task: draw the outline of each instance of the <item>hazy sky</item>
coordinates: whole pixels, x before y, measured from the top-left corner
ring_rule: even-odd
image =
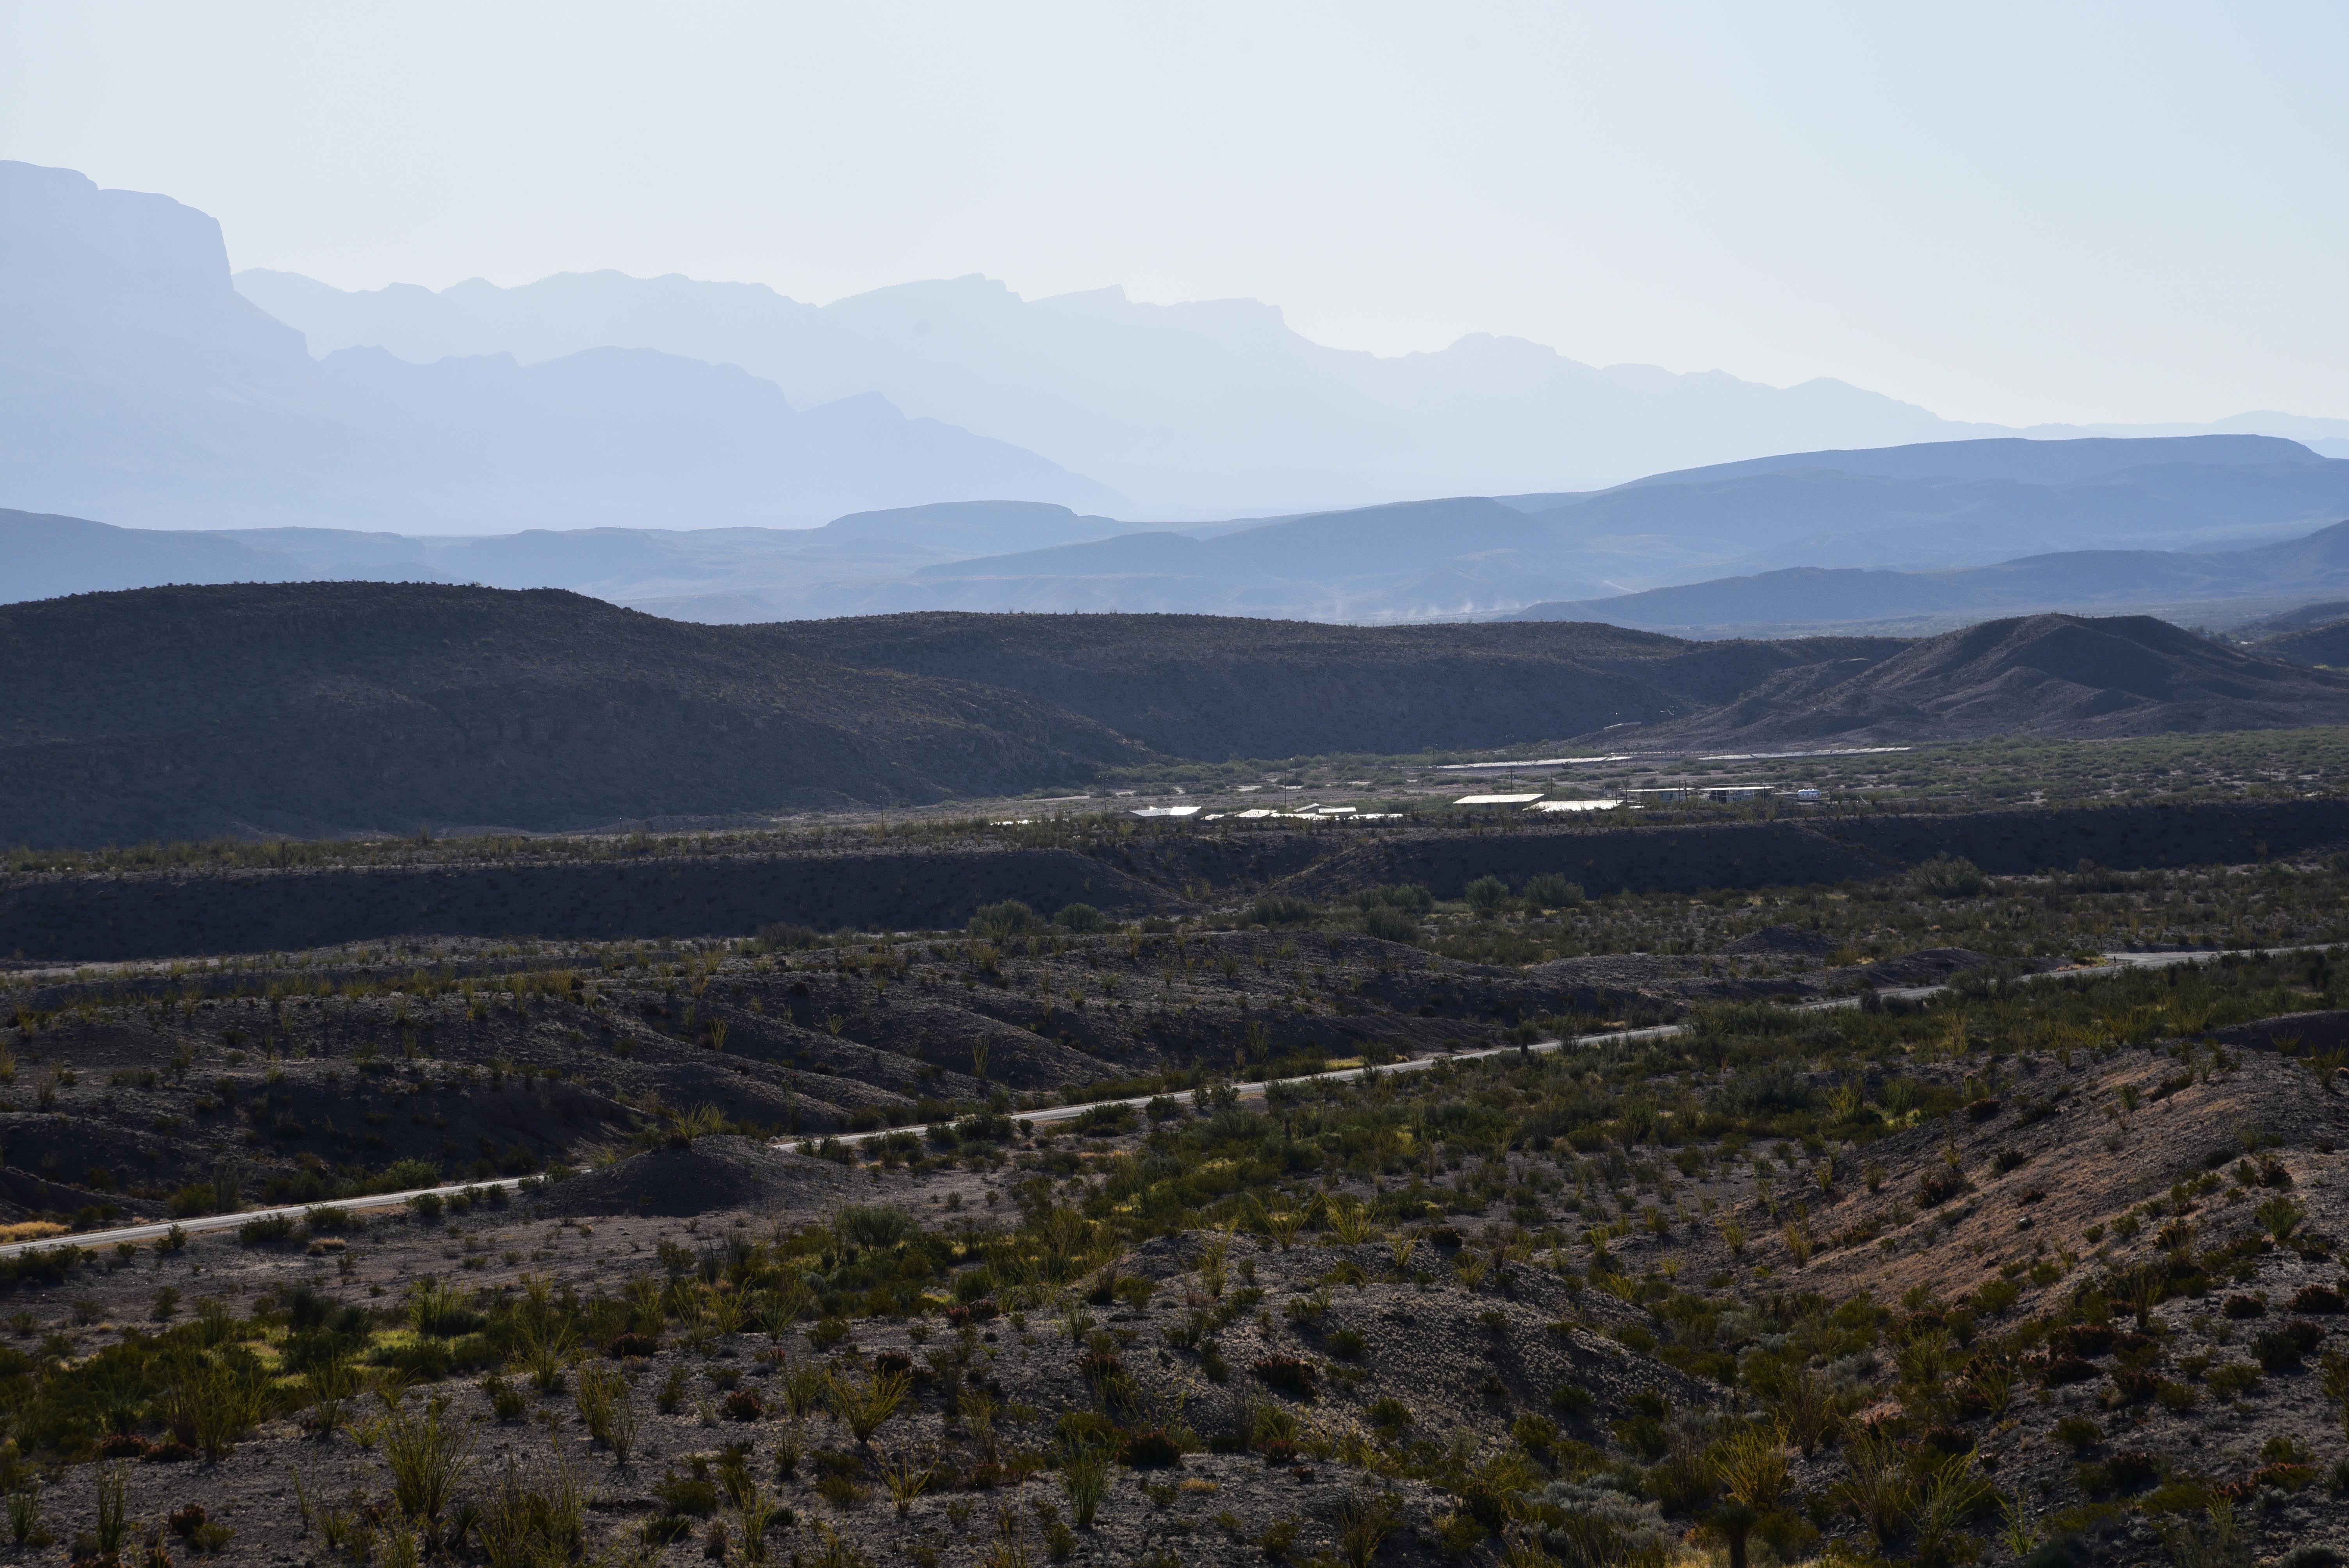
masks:
[[[531,278],[585,267],[757,281],[814,302],[916,278],[983,272],[1031,296],[1122,283],[1136,299],[1257,296],[1317,341],[1389,353],[1437,347],[1473,330],[1526,335],[1583,360],[1720,369],[1781,385],[1828,374],[1961,418],[2004,421],[2202,419],[2257,407],[2349,418],[2349,5],[47,5],[0,0],[0,156],[79,169],[104,185],[166,191],[221,219],[235,264],[288,268],[347,286]]]

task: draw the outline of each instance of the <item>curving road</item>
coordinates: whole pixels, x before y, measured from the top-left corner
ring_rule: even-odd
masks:
[[[1475,1060],[1519,1053],[1535,1054],[1682,1034],[1687,1025],[1669,1024],[1408,1058],[1385,1065],[1236,1085],[1241,1099],[1261,1099],[1271,1087],[1304,1087],[1337,1078],[1356,1078],[1426,1070],[1441,1063]],[[56,1246],[98,1247],[163,1237],[176,1226],[187,1234],[238,1227],[257,1219],[281,1215],[298,1221],[313,1204],[305,1203],[175,1221],[160,1221],[1,1246],[0,1257]],[[2297,946],[2103,954],[2099,965],[2069,965],[2023,977],[2033,979],[2094,974],[2105,969],[2157,968],[2214,961],[2221,955],[2329,951],[2349,944],[2315,944]],[[443,1197],[493,1189],[517,1191],[526,1177],[464,1182],[334,1201],[332,1206],[356,1212],[400,1207],[427,1193]],[[1100,1106],[1127,1106],[1141,1109],[1159,1096],[1155,1094],[1045,1108],[1016,1114],[1031,1126],[1073,1119]],[[915,1124],[833,1136],[839,1143],[854,1145],[899,1132],[923,1136],[932,1124]],[[1879,995],[1918,1001],[1949,989],[1945,985],[1881,989]],[[1857,995],[1797,1004],[1797,1010],[1820,1011],[1857,1006]],[[771,1140],[777,1150],[800,1150],[813,1147],[818,1139],[794,1137]]]

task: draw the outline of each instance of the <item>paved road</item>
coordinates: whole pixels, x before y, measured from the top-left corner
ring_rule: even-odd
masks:
[[[1442,1063],[1469,1061],[1518,1054],[1541,1054],[1680,1034],[1689,1026],[1670,1024],[1409,1058],[1387,1064],[1236,1086],[1241,1099],[1262,1099],[1271,1087],[1305,1088],[1332,1080],[1423,1071]],[[299,1221],[310,1205],[300,1204],[172,1222],[164,1221],[0,1246],[0,1257],[47,1246],[104,1247],[124,1241],[148,1241],[166,1235],[176,1224],[188,1233],[238,1227],[257,1218],[279,1214]],[[2100,965],[2066,966],[2027,976],[2035,979],[2093,975],[2108,968],[2157,968],[2216,960],[2223,951],[2236,954],[2329,951],[2349,944],[2321,944],[2292,947],[2104,954]],[[446,1185],[334,1202],[336,1207],[358,1211],[401,1207],[426,1192],[443,1196],[491,1189],[517,1190],[521,1178]],[[1071,1120],[1099,1106],[1145,1108],[1156,1094],[1040,1109],[1016,1114],[1034,1126]],[[842,1144],[857,1145],[897,1132],[925,1135],[930,1123],[835,1135]],[[1944,985],[1881,989],[1878,995],[1920,1001],[1948,989]],[[1820,1011],[1857,1006],[1860,998],[1854,995],[1798,1004],[1798,1010]],[[773,1147],[784,1150],[811,1150],[818,1140],[796,1137],[774,1140]]]

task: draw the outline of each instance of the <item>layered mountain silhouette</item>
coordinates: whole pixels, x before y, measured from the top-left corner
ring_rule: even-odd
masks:
[[[217,223],[166,197],[102,190],[71,171],[0,162],[0,500],[23,509],[160,527],[336,524],[422,532],[503,531],[533,525],[806,525],[858,510],[991,496],[1103,508],[1115,494],[1022,449],[928,419],[910,419],[870,390],[813,407],[795,407],[774,385],[737,368],[636,347],[599,346],[528,365],[502,354],[416,365],[371,348],[312,359],[300,333],[266,315],[233,290]]]
[[[1971,570],[1917,573],[1847,568],[1801,567],[1659,589],[1599,600],[1535,604],[1508,618],[1568,621],[1602,619],[1616,624],[1661,630],[1761,633],[1789,628],[1893,624],[1901,621],[2015,610],[2132,605],[2212,605],[2230,600],[2286,598],[2349,590],[2349,522],[2338,522],[2302,538],[2230,551],[2076,551],[2032,555]]]
[[[756,285],[576,272],[508,289],[475,280],[436,292],[409,285],[347,293],[295,274],[249,270],[236,279],[249,298],[306,334],[314,353],[375,345],[414,361],[506,352],[527,363],[614,344],[744,366],[804,403],[877,389],[901,407],[1019,444],[1115,487],[1155,518],[1220,515],[1241,510],[1347,508],[1405,497],[1589,488],[1642,472],[1803,449],[1873,447],[2013,432],[1940,419],[1925,409],[1826,378],[1782,390],[1716,372],[1677,374],[1637,365],[1593,367],[1523,339],[1475,334],[1439,352],[1385,357],[1316,346],[1289,328],[1278,308],[1247,299],[1146,305],[1114,288],[1031,301],[983,276],[905,284],[816,307]],[[2209,428],[2342,441],[2349,457],[2349,422],[2261,414]]]
[[[216,835],[411,832],[419,825],[561,830],[662,817],[742,818],[807,807],[917,802],[1088,784],[1104,769],[1168,761],[1467,749],[1579,737],[1615,751],[1955,740],[1991,735],[2105,736],[2349,722],[2349,677],[2228,648],[2147,618],[2021,617],[1917,643],[1878,638],[1695,642],[1601,625],[1553,623],[1365,628],[1211,616],[926,614],[729,628],[670,623],[571,593],[419,584],[297,583],[181,587],[84,595],[0,609],[0,843],[86,844]]]
[[[2220,436],[2144,440],[1975,441],[1857,453],[1795,454],[1743,472],[1668,475],[1590,496],[1464,497],[1272,519],[1144,531],[1112,518],[1040,502],[960,502],[857,513],[810,530],[533,530],[486,537],[416,537],[312,529],[240,530],[163,538],[64,517],[0,513],[0,600],[188,581],[425,580],[568,588],[676,618],[731,623],[935,610],[1214,613],[1374,624],[1513,614],[1713,634],[1896,623],[2040,609],[2144,608],[2313,595],[2349,588],[2349,537],[2321,528],[2302,539],[2240,544],[2349,514],[2349,464],[2271,438]],[[1605,596],[1625,580],[1704,576],[1706,563],[1782,555],[1863,560],[1900,553],[1996,563],[1940,572],[1806,565]],[[2164,548],[2067,550],[1997,559],[2037,542],[2131,541]]]
[[[1469,338],[1442,355],[1385,359],[1319,348],[1251,301],[1155,308],[1110,294],[1027,303],[983,279],[907,286],[816,309],[755,288],[580,273],[530,286],[346,294],[282,274],[248,274],[244,290],[305,325],[297,333],[232,287],[217,224],[165,197],[101,191],[77,173],[0,163],[0,603],[178,581],[412,580],[564,587],[676,618],[724,623],[947,610],[1155,611],[1384,624],[1526,613],[1713,632],[2044,608],[2135,607],[2333,588],[2326,549],[2220,568],[2168,557],[2271,543],[2349,516],[2349,462],[2251,432],[2137,439],[1972,439],[1747,454],[1824,433],[1872,441],[1961,428],[1832,382],[1780,391],[1722,377],[1577,366],[1533,345]],[[1215,521],[1133,522],[1112,490],[994,436],[1031,428],[1176,496],[1175,473],[1256,499],[1359,490],[1389,496],[1471,474],[1490,489],[1656,457],[1733,456],[1603,490],[1509,490]],[[901,413],[882,393],[909,389],[917,408],[987,414],[989,435]],[[2143,559],[2047,561],[2048,552],[2119,551]]]

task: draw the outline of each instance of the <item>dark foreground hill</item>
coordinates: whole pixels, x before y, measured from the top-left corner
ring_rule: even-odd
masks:
[[[430,584],[307,583],[147,589],[0,609],[0,843],[91,843],[237,833],[413,832],[419,824],[566,830],[655,816],[721,815],[861,802],[885,805],[1083,785],[1108,763],[1486,747],[1693,715],[1785,670],[1824,659],[1870,661],[1901,648],[1894,639],[1710,644],[1575,624],[1364,629],[1209,617],[932,615],[716,628],[666,621],[559,591],[513,592]]]
[[[315,583],[158,589],[49,601],[0,610],[0,842],[85,843],[246,832],[309,835],[359,829],[414,831],[419,823],[577,827],[658,813],[717,814],[860,801],[929,800],[948,793],[1015,791],[1077,778],[1143,753],[1099,725],[1010,692],[884,671],[852,671],[800,654],[771,629],[705,627],[657,619],[559,591],[511,592],[425,584]]]
[[[1764,744],[1934,741],[1998,735],[2099,738],[2349,723],[2349,676],[2287,665],[2228,647],[2147,616],[2088,618],[2048,614],[1993,621],[1912,644],[1899,654],[1848,675],[1821,665],[1786,671],[1714,712],[1642,734],[1638,743]]]
[[[1954,740],[1998,734],[2105,736],[2349,723],[2349,676],[2263,659],[2143,618],[2007,620],[1924,642],[1851,638],[1703,643],[1593,624],[1550,623],[1370,628],[1218,617],[929,614],[727,627],[669,622],[556,590],[517,592],[432,584],[288,583],[137,590],[0,608],[0,843],[89,844],[234,834],[411,833],[419,827],[564,830],[657,817],[724,817],[852,804],[894,805],[1082,787],[1108,769],[1164,761],[1481,749],[1603,734],[1609,748],[1860,739]]]
[[[805,654],[861,667],[983,682],[1069,708],[1167,755],[1210,759],[1485,748],[1550,738],[1709,709],[1789,669],[1862,667],[1898,653],[1906,643],[1886,637],[1698,642],[1590,624],[1516,624],[1362,627],[1195,615],[998,615],[928,614],[793,624],[788,634]]]

